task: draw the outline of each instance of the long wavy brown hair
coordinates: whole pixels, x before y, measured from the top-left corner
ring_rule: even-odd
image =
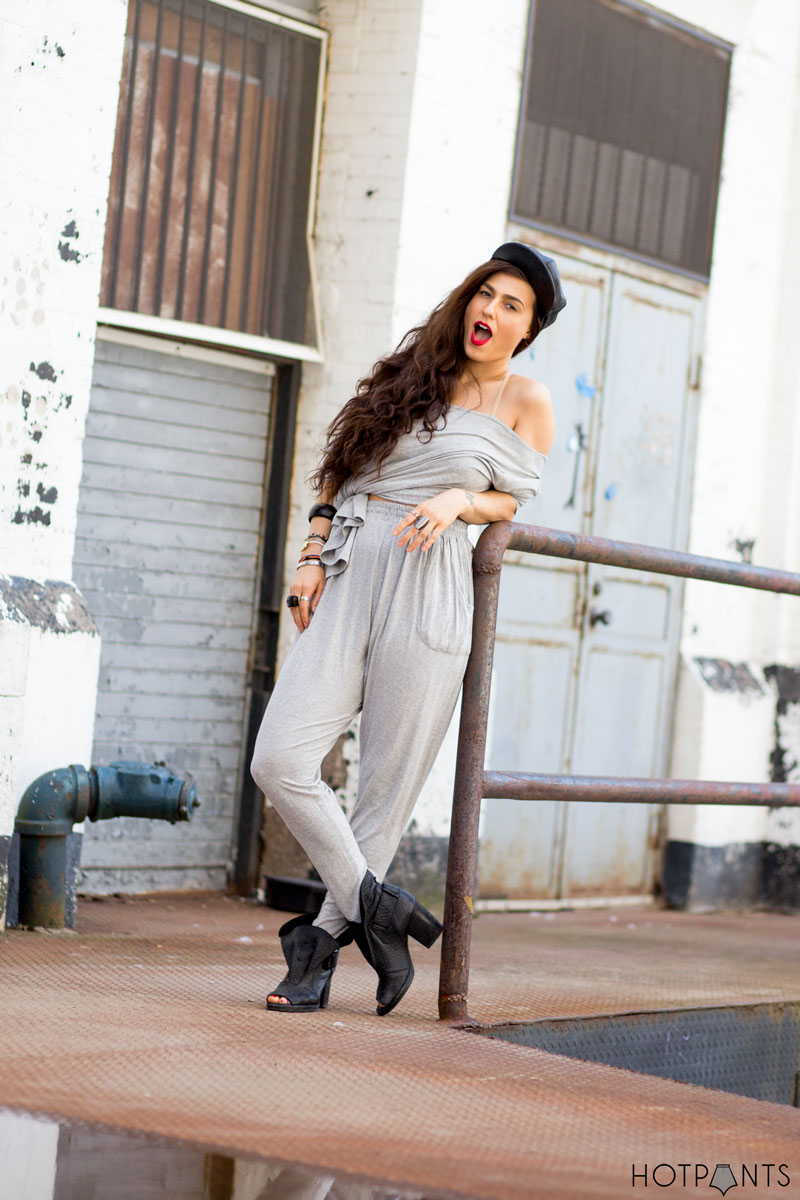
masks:
[[[377,471],[395,447],[400,435],[408,432],[420,418],[430,440],[440,416],[445,415],[467,357],[463,345],[463,323],[467,306],[481,285],[492,275],[501,271],[525,279],[524,273],[509,263],[492,259],[477,267],[433,309],[426,321],[407,332],[394,351],[377,360],[370,373],[358,381],[355,392],[330,424],[319,468],[306,480],[317,494],[325,489],[333,497],[345,481],[374,463]],[[541,330],[541,319],[535,299],[531,335],[516,346],[514,356],[528,347]]]

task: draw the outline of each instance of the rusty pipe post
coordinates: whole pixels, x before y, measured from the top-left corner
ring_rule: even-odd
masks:
[[[83,766],[74,764],[68,767],[51,771],[33,781],[24,792],[15,823],[15,831],[20,835],[19,894],[19,924],[25,927],[63,928],[65,922],[66,890],[67,835],[71,832],[73,823],[81,823],[89,813],[92,803],[92,778]]]
[[[475,597],[472,643],[464,679],[448,858],[439,985],[439,1017],[443,1020],[466,1020],[473,895],[477,867],[478,827],[482,795],[488,712],[502,558],[511,534],[511,522],[501,521],[489,524],[479,538],[473,556],[473,578]]]

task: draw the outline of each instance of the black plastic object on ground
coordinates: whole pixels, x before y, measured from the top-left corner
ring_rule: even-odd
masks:
[[[326,886],[322,881],[311,878],[286,877],[274,875],[265,875],[265,902],[267,906],[278,910],[302,913],[318,913],[326,895]]]

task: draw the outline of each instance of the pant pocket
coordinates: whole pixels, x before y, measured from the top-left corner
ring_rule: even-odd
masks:
[[[417,611],[416,629],[421,641],[434,651],[455,655],[464,655],[470,652],[474,605],[472,571],[472,547],[470,541],[458,539],[439,540],[425,556],[426,560],[422,571],[420,600]]]

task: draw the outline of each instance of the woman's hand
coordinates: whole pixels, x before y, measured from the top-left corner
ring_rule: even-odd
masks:
[[[308,627],[311,616],[317,605],[324,589],[326,580],[324,567],[316,564],[308,564],[297,569],[288,594],[300,597],[299,605],[291,607],[290,611],[297,627],[301,632]]]
[[[448,528],[474,501],[472,494],[460,488],[453,488],[438,494],[429,500],[416,504],[392,531],[394,537],[398,535],[398,545],[410,552],[416,549],[421,545],[423,550],[428,550],[444,530]],[[430,518],[423,529],[414,529],[414,523],[422,515]]]

